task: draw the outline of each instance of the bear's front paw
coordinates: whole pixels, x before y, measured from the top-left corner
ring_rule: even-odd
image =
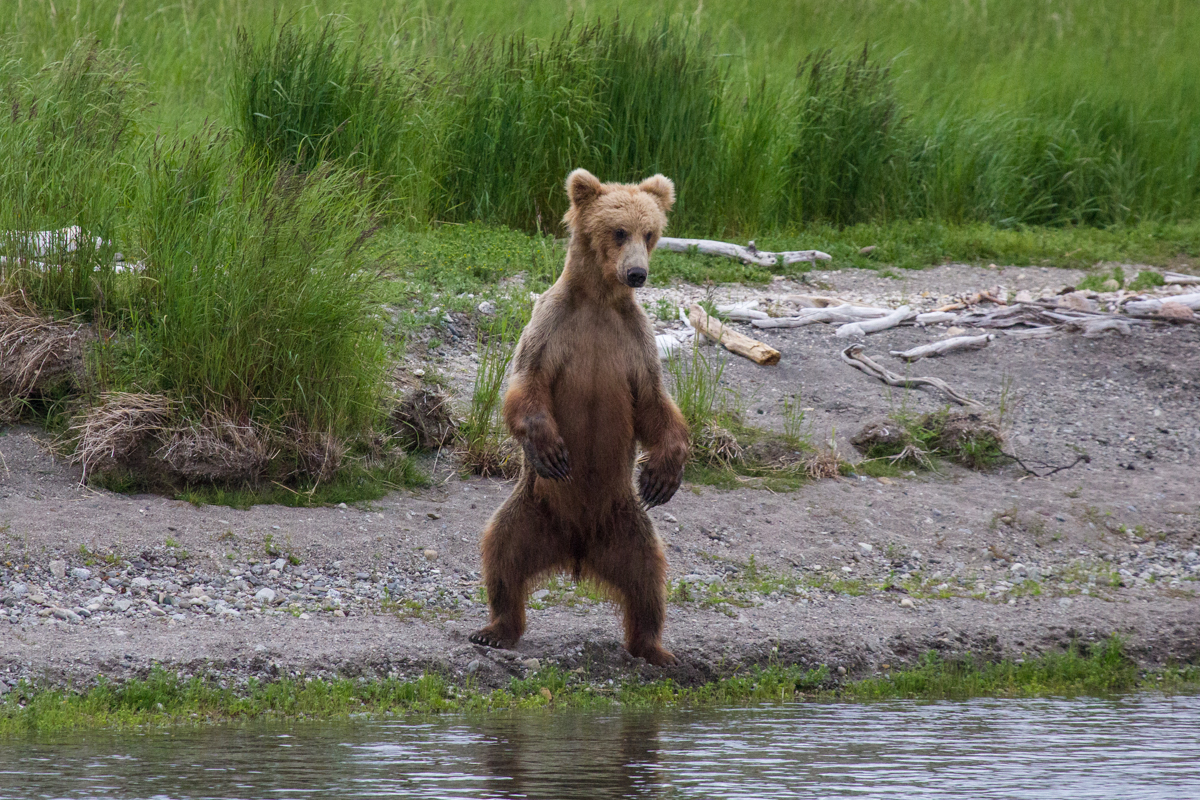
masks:
[[[538,476],[552,480],[568,480],[570,476],[570,468],[567,449],[561,437],[555,435],[553,440],[545,439],[539,445],[531,437],[523,445],[523,449],[526,459]]]
[[[670,500],[680,486],[683,475],[683,468],[659,468],[649,465],[641,470],[639,477],[639,490],[643,505],[647,509],[664,504]]]

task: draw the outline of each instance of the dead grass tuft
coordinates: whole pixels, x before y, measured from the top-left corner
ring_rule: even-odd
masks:
[[[85,376],[84,357],[84,344],[95,336],[87,326],[66,322],[58,322],[39,316],[19,294],[0,297],[0,414],[6,408],[12,409],[20,399],[49,393],[60,387],[75,388],[82,385]]]
[[[456,453],[463,468],[472,474],[484,477],[500,477],[511,479],[519,475],[523,461],[523,455],[519,446],[510,436],[499,439],[480,440],[473,443],[463,442]]]
[[[173,431],[162,431],[163,444],[154,452],[154,457],[162,462],[170,473],[189,483],[203,482],[222,483],[253,483],[258,481],[277,452],[270,448],[263,433],[250,424],[242,424],[222,415],[209,412],[203,419],[175,427]]]
[[[694,456],[711,466],[727,466],[743,462],[746,452],[733,433],[709,419],[700,429],[694,438],[693,445]]]
[[[841,475],[843,463],[839,454],[834,449],[822,449],[805,460],[804,464],[805,474],[812,480],[835,478]]]
[[[430,387],[420,387],[410,392],[391,413],[390,420],[395,435],[400,446],[407,450],[426,450],[439,449],[453,440],[458,428],[452,417],[450,404],[445,395]]]
[[[160,440],[164,432],[170,429],[177,410],[177,403],[162,395],[143,393],[107,393],[101,396],[99,405],[94,407],[70,429],[77,439],[71,462],[83,465],[83,480],[96,471],[145,468],[154,442]]]

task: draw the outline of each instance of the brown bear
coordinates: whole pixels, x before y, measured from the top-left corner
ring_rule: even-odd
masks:
[[[565,181],[571,204],[564,220],[571,234],[565,266],[557,282],[539,298],[517,345],[504,406],[505,425],[523,450],[523,464],[515,491],[490,519],[482,540],[483,573],[491,612],[491,623],[469,637],[473,643],[496,647],[511,647],[525,631],[525,598],[533,581],[555,570],[593,579],[610,589],[623,606],[628,652],[659,666],[676,662],[661,642],[666,610],[665,559],[646,509],[667,502],[677,490],[689,452],[687,423],[664,387],[652,326],[633,294],[647,279],[649,260],[674,201],[674,185],[660,174],[637,184],[603,184],[586,170],[576,169]],[[639,443],[646,453],[638,481],[640,502],[631,480]]]

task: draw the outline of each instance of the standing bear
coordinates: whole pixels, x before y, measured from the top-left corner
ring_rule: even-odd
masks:
[[[514,492],[490,519],[482,540],[483,573],[491,612],[491,623],[469,637],[473,643],[496,647],[511,647],[525,631],[525,599],[533,581],[556,570],[595,580],[612,590],[623,607],[627,651],[658,666],[676,662],[661,642],[666,610],[665,559],[646,509],[667,502],[679,487],[689,451],[687,423],[664,388],[653,330],[633,291],[646,283],[650,255],[666,224],[666,213],[674,203],[674,185],[660,174],[637,184],[603,184],[586,170],[576,169],[565,181],[571,205],[564,218],[571,235],[565,266],[557,282],[539,298],[516,349],[504,409],[505,425],[523,450],[523,466]],[[646,453],[635,497],[632,476],[639,443]]]

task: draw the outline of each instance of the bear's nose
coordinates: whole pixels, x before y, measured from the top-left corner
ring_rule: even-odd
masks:
[[[645,284],[647,277],[647,270],[639,267],[635,267],[628,270],[627,278],[628,285],[633,288],[639,288]]]

